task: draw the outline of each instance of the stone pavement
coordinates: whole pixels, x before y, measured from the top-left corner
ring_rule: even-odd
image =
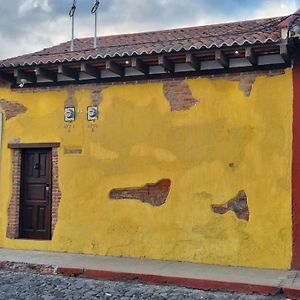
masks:
[[[145,299],[162,300],[196,300],[207,299],[226,300],[230,299],[235,300],[254,300],[285,299],[282,295],[271,297],[256,295],[246,295],[235,293],[212,292],[165,285],[152,285],[139,283],[132,281],[125,282],[96,280],[90,279],[36,274],[28,272],[24,273],[10,272],[0,272],[0,300],[67,300],[71,299],[92,300],[96,299],[115,300],[141,300]]]
[[[255,292],[260,294],[269,295],[281,294],[292,299],[300,299],[300,272],[292,271],[271,270],[247,268],[229,267],[188,263],[141,259],[110,257],[87,255],[50,252],[0,249],[0,268],[8,270],[14,270],[15,265],[7,262],[16,262],[23,263],[16,266],[26,272],[26,266],[39,272],[50,274],[59,273],[65,275],[69,275],[90,278],[116,280],[136,280],[144,283],[165,284],[169,284],[186,287],[207,290],[214,290],[247,293]]]

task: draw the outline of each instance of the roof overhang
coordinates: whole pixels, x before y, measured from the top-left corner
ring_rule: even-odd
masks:
[[[258,44],[249,46],[225,47],[221,49],[213,49],[152,55],[126,57],[110,59],[82,60],[83,61],[48,64],[44,64],[33,66],[0,68],[0,79],[10,83],[15,88],[26,86],[48,86],[89,83],[96,82],[111,82],[180,77],[195,76],[199,76],[207,74],[236,72],[270,68],[284,68],[291,65],[291,46],[285,43],[276,43]]]

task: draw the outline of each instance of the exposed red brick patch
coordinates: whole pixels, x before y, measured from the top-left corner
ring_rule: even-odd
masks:
[[[168,196],[170,190],[171,182],[169,179],[163,179],[154,184],[147,184],[142,187],[127,188],[113,189],[108,196],[112,199],[136,199],[141,201],[144,203],[148,203],[154,206],[160,206],[165,203]]]
[[[67,107],[75,107],[76,102],[75,95],[75,89],[71,88],[68,88],[67,90],[67,94],[68,94],[66,99],[64,103],[64,106]]]
[[[59,186],[58,175],[59,177],[58,160],[58,148],[52,148],[52,212],[51,227],[52,237],[53,235],[58,218],[58,210],[61,198],[61,191]]]
[[[277,70],[259,71],[248,72],[238,73],[216,75],[212,78],[210,79],[222,79],[222,78],[229,81],[237,81],[239,82],[239,86],[241,93],[242,91],[247,98],[251,95],[252,88],[255,82],[257,77],[262,76],[270,77],[277,76],[285,74],[285,72],[282,68]]]
[[[13,149],[12,152],[12,193],[8,209],[8,222],[6,235],[8,239],[9,238],[14,239],[18,237],[19,231],[19,220],[20,198],[20,191],[21,169],[21,149]]]
[[[92,106],[96,106],[100,105],[103,99],[102,94],[102,93],[105,89],[109,87],[109,85],[102,85],[95,88],[93,89],[91,93],[91,104]]]
[[[234,212],[236,215],[238,219],[242,219],[248,221],[249,221],[249,210],[247,200],[247,196],[245,192],[246,191],[240,191],[237,196],[233,198],[226,203],[221,205],[212,205],[212,209],[215,213],[220,214],[224,214],[230,211]]]
[[[12,149],[12,156],[13,154],[12,163],[12,193],[11,198],[8,209],[8,223],[7,228],[6,237],[11,239],[15,239],[19,237],[19,222],[20,200],[21,176],[21,169],[22,149]],[[59,187],[58,176],[58,148],[52,148],[52,197],[51,218],[51,222],[52,236],[57,222],[58,210],[61,197],[61,192]]]
[[[0,99],[0,105],[4,112],[6,117],[6,120],[8,120],[18,115],[26,112],[27,110],[27,108],[23,105],[19,103],[14,101],[10,101],[5,99]]]
[[[249,97],[251,93],[253,84],[254,84],[256,79],[256,75],[250,75],[246,76],[242,76],[240,80],[240,89],[244,94],[247,97]]]
[[[164,83],[164,91],[165,95],[169,102],[170,103],[171,111],[177,111],[188,110],[195,105],[199,103],[199,100],[198,100],[194,98],[190,89],[188,85],[185,81],[181,81],[175,80],[173,81],[169,81]]]
[[[91,100],[90,102],[92,106],[97,106],[101,104],[102,100],[102,92],[107,88],[112,85],[106,85],[108,84],[102,85],[92,84],[87,86],[88,89],[91,90]],[[76,91],[78,91],[82,89],[82,87],[78,86],[69,86],[67,89],[67,97],[64,103],[65,108],[66,107],[75,107],[76,105],[76,99],[75,95]],[[56,87],[50,87],[49,90],[60,90],[64,88]],[[34,90],[44,90],[48,88],[46,88],[37,88]]]

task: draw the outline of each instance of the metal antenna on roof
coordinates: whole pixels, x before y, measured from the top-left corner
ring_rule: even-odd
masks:
[[[74,0],[73,0],[73,4],[70,10],[69,15],[72,19],[72,31],[71,46],[71,51],[74,51],[74,22],[75,16],[76,6],[76,2],[78,1]]]
[[[98,47],[97,34],[97,11],[99,7],[100,3],[100,0],[95,0],[95,3],[93,7],[92,8],[91,13],[95,15],[95,27],[94,44],[94,48],[97,48]]]

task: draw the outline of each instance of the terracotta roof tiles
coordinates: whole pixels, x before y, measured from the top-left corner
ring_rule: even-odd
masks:
[[[0,61],[0,68],[37,65],[52,63],[58,63],[85,60],[103,58],[112,58],[139,55],[145,55],[195,50],[227,47],[234,46],[252,45],[258,43],[263,44],[271,42],[276,43],[280,42],[281,36],[279,25],[286,18],[282,17],[272,18],[220,24],[177,29],[160,31],[118,35],[99,37],[99,48],[93,50],[93,38],[84,38],[75,40],[75,51],[70,53],[70,42],[66,42],[34,53]]]

